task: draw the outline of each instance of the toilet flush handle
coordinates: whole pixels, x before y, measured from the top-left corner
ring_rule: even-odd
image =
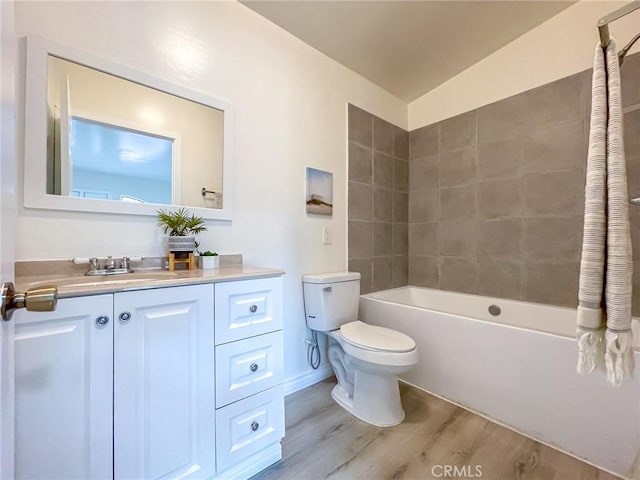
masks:
[[[325,292],[332,292],[332,287],[324,287],[323,290]]]

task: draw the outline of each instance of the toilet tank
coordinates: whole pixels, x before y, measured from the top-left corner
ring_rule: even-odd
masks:
[[[354,272],[340,272],[334,273],[309,274],[303,276],[303,289],[306,323],[310,329],[324,332],[338,329],[343,324],[357,320],[358,316],[360,289],[360,273]]]

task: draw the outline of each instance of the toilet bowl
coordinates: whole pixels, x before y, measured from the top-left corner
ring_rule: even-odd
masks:
[[[332,396],[336,402],[356,417],[373,425],[384,427],[396,425],[403,421],[404,415],[400,397],[397,376],[405,372],[418,363],[418,352],[414,341],[408,336],[392,329],[369,325],[357,320],[359,301],[360,274],[350,272],[303,275],[303,285],[306,321],[309,329],[328,334],[328,358],[339,383],[332,389]]]
[[[386,427],[396,425],[402,422],[405,416],[400,397],[397,376],[407,371],[418,363],[418,355],[415,343],[411,338],[396,331],[380,327],[371,326],[359,321],[355,321],[344,325],[338,330],[327,332],[329,339],[329,359],[339,383],[332,389],[332,396],[336,402],[356,417],[375,426]],[[367,337],[378,337],[377,341],[368,342],[360,337],[356,343],[349,334],[355,332],[366,332]]]

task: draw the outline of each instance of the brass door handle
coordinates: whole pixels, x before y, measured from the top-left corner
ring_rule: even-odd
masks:
[[[16,292],[14,286],[11,282],[7,282],[2,285],[0,310],[3,320],[10,320],[9,314],[13,309],[24,308],[29,311],[43,312],[48,311],[54,311],[56,307],[58,298],[58,291],[56,285],[39,287],[30,289],[26,292]]]

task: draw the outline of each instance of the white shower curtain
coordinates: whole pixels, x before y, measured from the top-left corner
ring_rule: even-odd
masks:
[[[633,341],[631,329],[632,274],[632,257],[628,208],[628,195],[624,152],[620,84],[620,73],[615,39],[611,40],[605,51],[598,43],[595,53],[592,86],[592,105],[585,196],[584,231],[580,269],[579,300],[577,318],[578,360],[577,371],[581,374],[588,374],[604,361],[609,382],[617,387],[633,374]]]

